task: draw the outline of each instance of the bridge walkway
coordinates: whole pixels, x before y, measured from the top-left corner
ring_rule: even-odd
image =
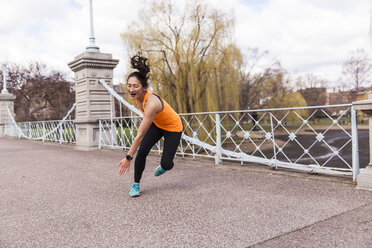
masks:
[[[79,151],[70,146],[0,137],[0,247],[372,247],[372,192],[355,189],[355,185],[348,179],[269,169],[265,167],[228,164],[216,167],[212,161],[177,158],[174,169],[158,178],[153,177],[153,172],[159,162],[159,156],[150,156],[141,184],[143,196],[131,199],[127,194],[132,182],[133,168],[128,175],[119,177],[116,165],[124,155],[122,151]]]

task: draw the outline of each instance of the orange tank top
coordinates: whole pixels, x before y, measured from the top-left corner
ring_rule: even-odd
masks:
[[[167,102],[163,99],[155,94],[153,95],[155,95],[160,98],[163,104],[163,108],[162,111],[161,111],[155,115],[153,122],[155,125],[161,129],[171,132],[182,132],[183,128],[182,122],[180,117]],[[150,94],[154,94],[148,90],[146,94],[145,93],[144,99],[142,105],[143,110],[145,109],[145,104],[149,95]],[[137,100],[135,100],[136,104],[140,111],[144,114],[144,111],[139,107]]]

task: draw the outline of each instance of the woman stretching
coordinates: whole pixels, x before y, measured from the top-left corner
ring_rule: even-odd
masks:
[[[137,106],[144,115],[143,119],[139,127],[138,132],[126,156],[118,165],[120,167],[119,174],[122,175],[126,172],[129,173],[130,164],[139,145],[139,149],[135,160],[134,177],[134,183],[129,193],[130,197],[140,196],[140,180],[145,167],[146,158],[153,146],[164,136],[164,146],[160,164],[155,170],[154,175],[159,176],[172,169],[174,164],[173,160],[180,141],[183,128],[182,121],[178,115],[165,100],[158,96],[148,90],[148,78],[147,74],[151,71],[147,63],[147,58],[137,55],[131,58],[132,68],[139,70],[130,74],[127,79],[127,89],[130,94],[131,99],[136,101]]]

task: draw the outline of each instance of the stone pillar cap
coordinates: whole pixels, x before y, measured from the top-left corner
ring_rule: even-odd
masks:
[[[14,94],[8,93],[1,93],[0,96],[0,101],[11,101],[15,100],[16,96],[12,95]]]
[[[119,61],[118,59],[112,59],[112,55],[111,54],[103,53],[90,52],[86,51],[74,58],[76,59],[68,64],[72,71],[76,72],[82,69],[83,68],[100,68],[111,69],[115,68]]]
[[[367,99],[369,100],[364,100],[356,101],[352,102],[352,104],[356,110],[372,110],[372,99]]]

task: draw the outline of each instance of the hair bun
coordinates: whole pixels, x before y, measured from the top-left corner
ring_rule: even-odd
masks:
[[[137,69],[142,77],[145,78],[147,78],[147,75],[150,71],[150,67],[147,63],[148,59],[144,57],[141,56],[141,52],[138,52],[137,55],[133,56],[131,59],[131,65],[133,69]]]

